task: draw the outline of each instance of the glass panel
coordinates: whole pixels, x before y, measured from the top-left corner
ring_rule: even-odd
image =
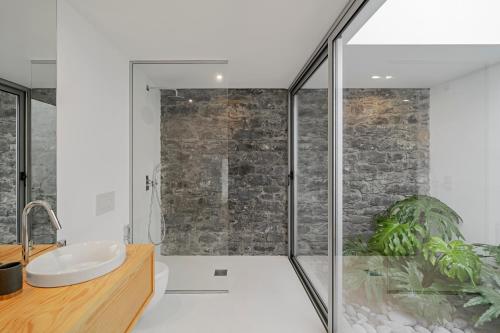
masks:
[[[228,255],[229,237],[228,187],[229,183],[228,147],[229,119],[227,80],[223,65],[134,64],[134,98],[133,102],[134,150],[133,168],[134,172],[134,213],[133,235],[135,243],[153,241],[161,245],[161,255]],[[151,181],[148,186],[146,182],[146,176]]]
[[[295,134],[295,167],[295,203],[295,254],[298,261],[306,273],[309,279],[325,304],[327,304],[328,296],[328,188],[328,63],[326,59],[322,64],[294,96]]]
[[[30,181],[31,187],[31,200],[44,200],[50,203],[54,211],[56,211],[56,126],[57,122],[56,115],[56,63],[41,62],[43,63],[32,63],[31,74],[32,83],[31,96],[31,134],[30,138],[31,158],[31,177]],[[56,241],[56,232],[52,226],[45,211],[39,208],[35,208],[32,214],[31,233],[33,242],[42,244],[53,243]]]
[[[16,232],[17,228],[17,163],[17,120],[19,103],[18,96],[2,90],[0,90],[0,243],[14,243],[18,240]]]
[[[342,35],[342,82],[343,152],[342,235],[338,235],[343,248],[342,292],[344,308],[338,324],[340,332],[496,332],[500,326],[500,221],[495,207],[500,199],[500,136],[500,100],[498,92],[500,85],[500,45],[483,45],[480,33],[475,43],[457,44],[453,16],[470,23],[477,18],[472,11],[463,11],[468,5],[447,7],[447,11],[420,10],[409,2],[398,11],[396,1],[386,1],[380,14],[374,6],[367,6]],[[428,27],[437,23],[441,30],[436,39],[412,19],[417,18]],[[490,23],[486,17],[484,22],[477,22],[473,29],[486,31]],[[433,45],[415,42],[415,35],[420,40],[433,40]],[[394,43],[394,34],[398,34],[398,42]]]

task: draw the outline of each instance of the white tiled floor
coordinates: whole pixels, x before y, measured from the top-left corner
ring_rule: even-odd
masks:
[[[230,272],[226,283],[215,285],[224,285],[230,290],[228,294],[188,295],[166,294],[155,309],[139,321],[134,332],[202,333],[324,333],[325,330],[321,322],[290,264],[286,257],[258,257],[232,256],[230,257],[159,257],[163,261],[170,262],[172,283],[177,285],[176,289],[184,289],[197,283],[183,282],[183,275],[188,282],[195,275],[202,277],[193,280],[211,279],[205,272],[213,272],[211,268],[227,268]]]

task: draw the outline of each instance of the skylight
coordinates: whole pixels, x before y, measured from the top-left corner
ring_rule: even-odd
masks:
[[[496,0],[387,0],[380,8],[361,28],[349,41],[348,45],[402,45],[471,44],[482,45],[500,44],[500,20],[498,16],[500,9],[500,1]]]

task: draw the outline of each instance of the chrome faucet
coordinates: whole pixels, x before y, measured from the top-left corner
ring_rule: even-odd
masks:
[[[40,200],[36,200],[29,203],[24,207],[22,214],[21,228],[22,233],[21,237],[22,247],[22,254],[23,264],[26,265],[29,263],[30,251],[30,245],[28,229],[28,216],[32,208],[39,206],[43,207],[47,212],[50,220],[53,226],[57,230],[61,230],[62,227],[57,217],[48,202]]]

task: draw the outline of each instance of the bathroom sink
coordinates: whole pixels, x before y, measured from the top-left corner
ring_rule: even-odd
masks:
[[[35,259],[27,265],[26,270],[27,283],[33,286],[40,287],[60,287],[79,283],[91,280],[104,275],[112,271],[122,265],[126,257],[126,248],[124,244],[114,241],[91,241],[62,247],[42,255]]]

